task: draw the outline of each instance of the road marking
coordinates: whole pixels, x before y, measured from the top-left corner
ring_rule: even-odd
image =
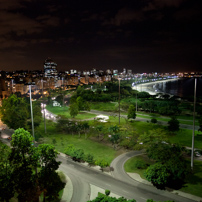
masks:
[[[106,184],[106,185],[111,186],[110,184]]]

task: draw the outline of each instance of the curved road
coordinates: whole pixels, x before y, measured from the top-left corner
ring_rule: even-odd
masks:
[[[124,197],[128,199],[135,199],[139,202],[144,202],[148,199],[153,199],[157,201],[173,200],[176,202],[191,202],[195,201],[168,192],[156,189],[155,187],[146,185],[133,180],[121,171],[120,176],[118,173],[119,171],[117,167],[121,166],[123,167],[121,162],[126,160],[125,157],[123,159],[123,155],[120,156],[111,164],[115,166],[114,177],[101,172],[89,167],[87,167],[79,163],[73,161],[63,156],[59,156],[58,158],[62,163],[59,169],[69,176],[72,182],[73,186],[73,194],[71,202],[85,202],[90,199],[90,185],[94,185],[103,189],[107,189],[111,190],[111,192]],[[134,152],[130,152],[124,155],[129,159],[131,155],[134,156]],[[140,152],[136,152],[135,154],[140,154]]]

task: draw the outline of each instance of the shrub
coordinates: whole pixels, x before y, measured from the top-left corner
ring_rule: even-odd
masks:
[[[157,119],[156,118],[152,118],[151,121],[151,123],[157,123]]]
[[[110,195],[110,190],[105,190],[105,195],[108,196]]]
[[[73,160],[78,161],[83,161],[84,159],[84,153],[83,149],[75,149],[72,155]]]
[[[143,169],[147,168],[147,164],[143,161],[141,160],[137,160],[134,162],[134,166],[138,169]]]
[[[85,161],[89,163],[91,165],[93,165],[95,162],[93,155],[89,154],[88,153],[85,157]]]
[[[75,149],[74,145],[70,144],[66,147],[66,148],[64,152],[66,155],[72,156],[75,150]]]
[[[53,138],[52,143],[53,144],[55,145],[57,142],[55,138]]]
[[[104,160],[98,160],[94,163],[97,165],[101,167],[102,170],[103,168],[109,166],[108,162],[107,162]]]

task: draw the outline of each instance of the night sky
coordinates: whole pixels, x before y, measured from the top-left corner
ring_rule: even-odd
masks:
[[[134,73],[141,72],[202,71],[202,0],[93,0],[0,0],[0,70],[42,70],[45,59],[51,57],[58,65],[58,70],[63,71],[71,69],[84,70],[88,70],[93,68],[106,70],[107,69],[115,69],[122,70],[123,68],[132,69]]]

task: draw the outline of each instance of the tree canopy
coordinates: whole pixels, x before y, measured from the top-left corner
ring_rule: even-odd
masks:
[[[1,158],[2,162],[0,163],[1,169],[0,168],[1,184],[1,188],[9,191],[6,199],[5,196],[6,190],[4,193],[0,192],[0,199],[8,200],[12,197],[14,192],[19,202],[30,201],[37,202],[39,197],[43,192],[44,200],[47,199],[50,201],[57,198],[60,190],[64,188],[65,183],[61,181],[56,171],[58,169],[60,162],[57,162],[56,159],[58,153],[52,145],[43,144],[38,147],[34,147],[33,142],[33,138],[30,133],[22,128],[18,128],[12,136],[11,147],[12,145],[11,151],[7,150],[7,157],[5,154],[4,158]],[[10,169],[5,170],[4,167],[6,165],[10,165],[6,167]],[[38,168],[40,168],[38,173]]]
[[[27,108],[27,104],[24,98],[17,97],[14,93],[6,99],[3,99],[2,103],[2,107],[0,107],[1,117],[3,122],[11,128],[16,129],[20,127],[26,128],[27,126],[28,112]]]
[[[2,105],[0,108],[0,112],[2,120],[9,128],[16,129],[21,128],[30,129],[31,127],[31,119],[30,121],[31,116],[29,99],[18,97],[14,94],[12,94],[7,98],[2,100]],[[33,102],[33,109],[34,123],[35,127],[39,126],[40,123],[42,118],[41,112],[41,108],[39,103],[37,102]]]
[[[164,143],[160,142],[152,144],[147,150],[146,149],[149,158],[155,160],[155,164],[148,167],[146,171],[146,178],[153,183],[153,185],[157,187],[158,188],[164,189],[166,187],[164,186],[169,186],[173,188],[177,188],[181,187],[183,182],[188,171],[187,165],[184,156],[183,157],[184,148],[178,145],[173,145],[163,142]]]
[[[130,105],[128,111],[128,117],[127,115],[128,119],[135,119],[136,117],[136,109],[134,105]]]

